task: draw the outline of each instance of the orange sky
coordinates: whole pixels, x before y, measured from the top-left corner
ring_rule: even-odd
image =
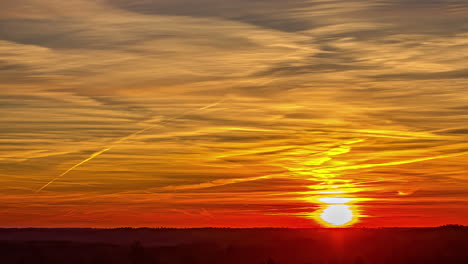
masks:
[[[114,227],[127,226],[204,227],[209,226],[250,227],[261,226],[304,227],[329,226],[325,220],[352,212],[348,226],[433,226],[445,224],[468,224],[468,45],[468,5],[462,1],[390,0],[377,1],[341,0],[226,0],[98,0],[19,0],[0,2],[0,219],[0,227]]]

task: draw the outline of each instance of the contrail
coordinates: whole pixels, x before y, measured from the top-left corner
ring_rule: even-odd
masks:
[[[54,182],[67,174],[83,164],[112,149],[116,145],[121,143],[130,138],[145,132],[146,131],[155,128],[155,127],[173,120],[177,119],[193,112],[200,111],[213,107],[227,100],[224,98],[216,102],[200,108],[192,110],[187,111],[179,115],[166,119],[160,121],[153,125],[137,131],[120,139],[116,141],[112,144],[92,154],[87,158],[81,161],[62,173],[34,192],[38,193]]]
[[[89,157],[73,166],[55,178],[50,181],[35,192],[39,192],[54,182],[58,179],[67,174],[74,169],[83,164],[89,161],[112,148],[112,145],[111,147],[103,149],[90,155]]]

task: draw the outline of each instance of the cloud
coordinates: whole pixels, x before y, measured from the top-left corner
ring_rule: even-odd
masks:
[[[301,46],[300,42],[306,41],[307,37],[278,31],[259,28],[245,23],[226,21],[213,18],[208,19],[157,15],[151,16],[139,15],[116,10],[84,1],[76,1],[71,4],[54,6],[54,9],[63,6],[68,10],[76,5],[81,7],[82,13],[38,19],[7,19],[0,22],[4,29],[1,33],[4,39],[0,44],[0,52],[4,55],[3,61],[9,65],[17,65],[20,69],[23,77],[19,77],[15,82],[22,82],[25,77],[52,84],[58,88],[80,87],[81,92],[100,91],[104,94],[131,88],[133,93],[146,93],[163,89],[167,86],[175,86],[186,85],[188,90],[193,83],[219,79],[244,77],[278,63],[293,62],[314,53],[313,46]],[[105,12],[106,16],[95,16],[96,12]],[[112,84],[101,80],[114,80]],[[44,6],[53,6],[47,1]]]
[[[139,225],[160,216],[160,225],[184,225],[181,213],[191,214],[200,226],[209,223],[207,215],[222,216],[227,226],[240,219],[267,219],[287,222],[316,210],[315,198],[333,195],[359,199],[357,203],[369,218],[380,216],[384,225],[394,225],[398,220],[390,221],[393,213],[409,203],[415,211],[401,213],[402,219],[411,215],[428,216],[424,207],[433,202],[432,213],[459,199],[463,205],[466,173],[467,134],[463,125],[467,122],[466,59],[468,38],[465,20],[467,7],[462,1],[233,1],[128,1],[124,0],[92,1],[20,0],[0,3],[0,109],[0,151],[1,214],[10,216],[0,224],[19,220],[28,226],[27,218],[57,225],[66,217],[66,223],[93,223],[105,227],[104,219],[115,219],[127,215],[138,216],[109,224]],[[58,180],[38,195],[33,192],[63,172],[122,138],[126,139]]]

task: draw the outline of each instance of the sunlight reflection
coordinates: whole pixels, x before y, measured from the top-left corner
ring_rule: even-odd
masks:
[[[352,201],[356,199],[348,198],[321,198],[317,200],[327,204],[344,204]]]

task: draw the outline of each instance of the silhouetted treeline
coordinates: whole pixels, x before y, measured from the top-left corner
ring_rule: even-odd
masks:
[[[450,264],[454,263],[461,264],[468,263],[468,227],[454,225],[448,225],[437,228],[339,229],[133,229],[129,228],[119,229],[0,229],[0,264],[6,264],[123,264],[340,264]]]

